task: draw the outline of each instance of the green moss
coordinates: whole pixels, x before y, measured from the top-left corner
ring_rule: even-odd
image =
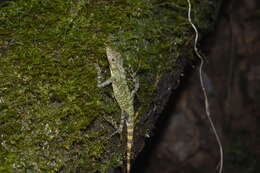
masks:
[[[109,76],[108,66],[105,55],[105,45],[109,44],[113,46],[124,55],[125,64],[129,77],[129,85],[133,86],[130,74],[135,71],[140,78],[141,87],[138,93],[139,104],[137,109],[141,114],[153,100],[158,81],[163,73],[173,69],[178,59],[192,53],[184,53],[192,42],[191,29],[187,20],[187,5],[184,0],[174,2],[170,1],[148,0],[100,0],[96,1],[82,0],[18,0],[0,4],[0,35],[0,125],[0,172],[77,172],[107,172],[111,167],[122,166],[125,148],[118,139],[107,139],[114,130],[104,117],[110,117],[118,121],[120,112],[119,108],[112,96],[112,92],[110,87],[100,89],[96,87],[96,70],[93,63],[99,63],[106,77]],[[203,0],[206,9],[207,5]]]

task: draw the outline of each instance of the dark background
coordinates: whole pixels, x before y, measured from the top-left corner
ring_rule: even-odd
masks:
[[[260,0],[231,0],[227,1],[223,1],[215,31],[205,36],[200,42],[199,48],[208,59],[204,67],[204,75],[206,87],[208,92],[212,117],[222,141],[224,152],[224,173],[256,173],[260,172],[260,133],[258,129],[260,122],[260,11]],[[219,151],[216,140],[212,132],[205,114],[204,105],[204,100],[199,81],[198,74],[198,70],[193,68],[195,64],[191,64],[186,69],[181,85],[178,89],[174,91],[166,108],[158,121],[152,137],[147,138],[146,147],[136,160],[134,172],[151,173],[212,173],[217,172],[217,167],[219,160]]]

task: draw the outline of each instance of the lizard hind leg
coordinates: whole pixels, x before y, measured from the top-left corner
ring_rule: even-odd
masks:
[[[140,85],[139,79],[136,74],[138,73],[136,72],[132,72],[134,73],[130,73],[132,80],[134,83],[134,88],[131,92],[131,95],[133,99],[134,97],[134,96],[139,89]]]
[[[121,115],[119,127],[114,121],[110,120],[105,119],[111,124],[112,124],[112,126],[117,130],[111,134],[110,137],[110,138],[117,134],[121,135],[120,136],[121,141],[122,139],[122,133],[126,118],[126,113],[123,111],[121,111]]]
[[[140,80],[136,77],[133,79],[134,83],[134,88],[131,93],[132,99],[138,90],[140,86],[139,81]]]
[[[126,119],[126,114],[122,109],[121,112],[121,116],[119,128],[118,130],[119,130],[121,137],[121,141],[122,139],[122,133],[123,129]]]

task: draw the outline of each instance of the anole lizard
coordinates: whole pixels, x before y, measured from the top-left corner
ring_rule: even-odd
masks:
[[[137,91],[139,88],[139,83],[137,79],[136,78],[134,79],[135,83],[135,87],[133,91],[130,91],[130,89],[127,83],[126,73],[124,68],[123,65],[123,59],[121,55],[121,54],[114,50],[110,47],[106,47],[106,52],[110,70],[111,76],[111,78],[106,81],[102,83],[100,83],[100,69],[96,64],[96,66],[98,70],[98,87],[103,87],[108,85],[112,83],[113,93],[116,100],[122,112],[121,119],[121,123],[119,129],[115,132],[117,133],[121,133],[123,128],[124,122],[126,122],[127,132],[127,173],[130,173],[131,169],[131,153],[133,142],[134,120],[135,113],[134,108],[134,96]]]

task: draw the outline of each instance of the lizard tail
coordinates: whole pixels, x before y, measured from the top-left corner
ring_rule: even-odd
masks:
[[[131,156],[133,141],[133,132],[134,128],[133,124],[133,120],[129,120],[129,122],[127,122],[127,173],[130,173],[131,171]]]

